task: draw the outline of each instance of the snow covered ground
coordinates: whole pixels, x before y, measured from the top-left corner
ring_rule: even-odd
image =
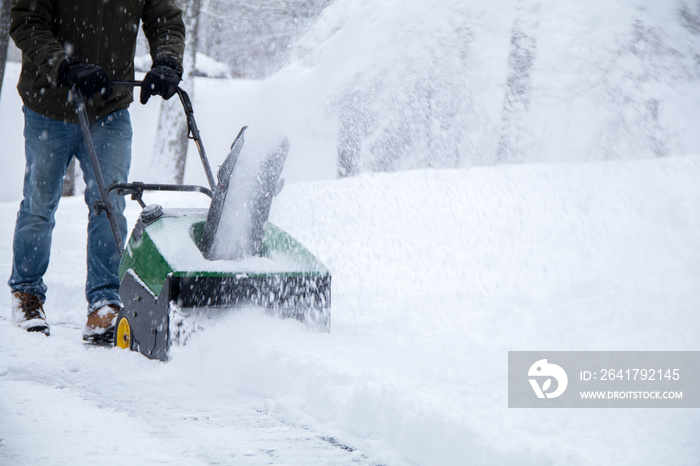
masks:
[[[284,176],[290,181],[273,204],[271,220],[301,241],[329,267],[333,275],[332,333],[311,333],[296,322],[274,320],[250,310],[238,312],[173,351],[170,363],[153,362],[135,353],[84,346],[79,339],[86,306],[83,298],[86,208],[80,198],[64,199],[59,207],[46,306],[53,336],[25,334],[9,325],[9,293],[0,295],[0,464],[72,465],[79,464],[324,464],[693,465],[700,456],[700,412],[695,409],[508,409],[507,404],[507,355],[511,350],[700,350],[700,158],[697,74],[688,51],[695,35],[685,32],[667,2],[624,1],[600,17],[605,3],[540,2],[539,47],[533,72],[530,113],[510,115],[524,120],[502,122],[510,28],[526,2],[443,2],[436,6],[387,1],[380,10],[368,1],[336,2],[304,44],[317,52],[264,83],[198,80],[194,100],[198,122],[213,165],[221,161],[240,126],[270,117],[288,130],[292,147]],[[474,156],[453,169],[408,171],[335,180],[337,121],[328,106],[348,82],[378,82],[353,77],[370,42],[347,40],[362,23],[388,48],[396,24],[427,39],[454,12],[472,11],[466,56],[483,64],[484,75],[458,83],[451,90],[465,98],[467,133],[435,124],[431,132],[441,143],[466,134],[454,148]],[[23,162],[20,101],[13,90],[18,68],[9,67],[4,85],[0,113],[4,181],[0,194],[0,270],[10,271],[12,231],[20,193]],[[132,179],[148,180],[148,163],[157,121],[157,106],[132,106],[136,147]],[[380,92],[376,127],[368,127],[368,147],[414,117],[396,109],[405,103]],[[528,133],[522,160],[551,164],[488,165],[505,127],[508,135]],[[605,79],[583,72],[599,50],[595,37],[579,34],[585,25],[600,25],[602,32],[619,38],[600,60],[621,63],[620,72],[603,67]],[[636,20],[655,26],[635,48],[612,32]],[[204,196],[153,196],[147,200],[173,207],[206,205]],[[205,183],[195,156],[191,156],[186,182]],[[583,49],[566,61],[542,43],[571,50],[572,41]],[[408,45],[396,39],[397,64],[416,57]],[[650,61],[654,72],[644,78],[624,71]],[[375,48],[363,66],[373,67],[387,48]],[[658,117],[642,98],[650,92],[660,104]],[[654,159],[654,142],[663,142],[666,157]],[[421,89],[420,73],[404,81]],[[128,204],[131,223],[139,213],[136,204]],[[437,17],[417,29],[414,20]],[[651,54],[624,54],[625,50],[652,50]],[[394,74],[387,81],[403,89]],[[440,74],[445,84],[456,75]],[[487,41],[486,29],[499,41]],[[658,74],[665,67],[679,73]],[[666,51],[671,42],[679,53]]]

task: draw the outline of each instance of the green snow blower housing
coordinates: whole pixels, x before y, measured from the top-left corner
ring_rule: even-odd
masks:
[[[187,117],[190,138],[195,140],[211,190],[200,186],[152,184],[137,182],[105,186],[90,135],[82,97],[74,88],[77,111],[102,198],[95,208],[98,212],[105,211],[110,221],[121,260],[119,271],[120,295],[124,306],[117,318],[114,345],[137,351],[152,359],[167,360],[171,345],[184,345],[192,333],[205,327],[208,321],[227,314],[238,308],[254,307],[281,318],[294,318],[317,330],[330,332],[331,277],[327,268],[308,250],[283,230],[267,221],[273,197],[281,190],[280,174],[289,149],[285,139],[261,162],[259,172],[247,175],[235,164],[241,156],[245,127],[237,136],[225,161],[217,173],[218,183],[214,179],[197,128],[190,100],[181,88],[178,93]],[[145,205],[142,199],[144,191],[180,191],[204,193],[212,198],[209,209],[164,209],[158,205]],[[109,196],[112,191],[133,197],[143,209],[125,248],[118,230]],[[222,216],[239,205],[247,207],[234,215],[236,228],[222,222]],[[237,234],[229,248],[227,234],[232,228]],[[126,81],[114,85],[139,86],[140,82]],[[220,256],[222,247],[228,255]]]
[[[119,273],[121,282],[120,293],[125,308],[118,317],[116,345],[136,350],[151,358],[165,360],[171,344],[184,345],[192,332],[201,327],[203,322],[237,307],[250,306],[260,307],[279,317],[294,317],[319,330],[329,330],[330,275],[325,267],[299,243],[282,230],[270,223],[266,226],[261,254],[236,261],[210,261],[204,258],[198,246],[207,216],[207,211],[181,209],[163,210],[156,206],[149,206],[142,213],[131,235],[121,262]]]

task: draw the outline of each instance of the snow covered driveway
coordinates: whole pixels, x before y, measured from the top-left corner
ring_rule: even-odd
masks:
[[[3,347],[3,359],[19,362],[3,369],[2,392],[3,423],[0,427],[0,458],[3,464],[77,465],[82,464],[309,464],[365,464],[363,458],[313,431],[284,423],[254,408],[241,396],[203,397],[189,385],[157,379],[162,369],[152,362],[100,348],[82,348],[77,329],[54,326],[50,343],[33,337],[34,353],[20,343],[12,346],[24,348],[20,355]],[[2,335],[11,338],[18,335]]]

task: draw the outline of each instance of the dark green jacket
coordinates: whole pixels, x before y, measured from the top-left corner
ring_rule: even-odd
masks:
[[[77,122],[73,105],[69,100],[69,89],[65,86],[57,86],[57,80],[60,66],[63,60],[70,56],[80,61],[101,66],[113,80],[132,80],[134,76],[134,60],[139,22],[143,20],[143,29],[148,40],[153,59],[169,57],[182,64],[185,35],[182,13],[173,0],[12,0],[10,35],[22,53],[22,68],[18,85],[18,90],[25,105],[36,112],[55,119]],[[102,118],[117,110],[126,109],[133,100],[131,89],[115,88],[112,96],[106,103],[99,95],[86,104],[92,122]]]

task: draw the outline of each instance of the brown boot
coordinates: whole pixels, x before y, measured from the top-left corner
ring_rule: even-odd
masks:
[[[112,344],[114,341],[114,332],[118,313],[121,308],[113,304],[109,304],[89,313],[86,325],[82,333],[84,341],[101,344]]]
[[[12,324],[21,328],[29,332],[41,332],[48,336],[50,332],[49,328],[43,308],[43,304],[38,296],[29,293],[21,292],[12,292]]]

